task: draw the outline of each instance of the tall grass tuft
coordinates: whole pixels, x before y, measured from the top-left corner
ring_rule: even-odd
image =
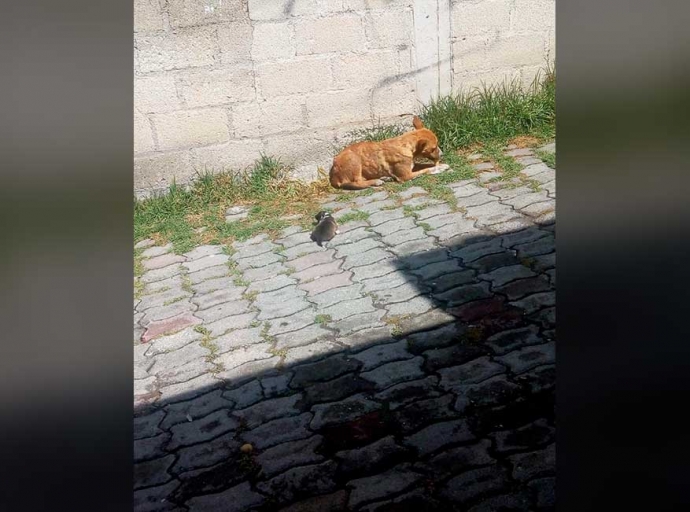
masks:
[[[555,137],[555,70],[549,67],[537,76],[529,87],[524,87],[516,80],[498,85],[482,86],[468,91],[440,98],[423,107],[421,116],[426,126],[437,134],[441,148],[456,149],[473,145],[505,141],[518,136],[532,136],[542,139]]]

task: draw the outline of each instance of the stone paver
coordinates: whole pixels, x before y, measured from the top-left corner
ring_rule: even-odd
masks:
[[[206,268],[189,274],[188,273],[187,277],[192,286],[199,285],[209,280],[213,280],[218,278],[227,277],[229,273],[229,268],[225,265],[222,264]]]
[[[386,210],[374,213],[370,215],[368,220],[369,224],[373,227],[378,226],[384,223],[404,218],[406,213],[401,209],[394,209],[390,210]]]
[[[344,271],[319,279],[315,279],[299,286],[300,289],[306,291],[309,296],[319,295],[329,290],[347,286],[352,283],[351,279],[353,275],[351,271]]]
[[[310,231],[296,225],[285,228],[274,240],[264,233],[229,247],[204,244],[178,256],[171,245],[159,246],[149,239],[135,245],[143,267],[143,294],[134,300],[134,510],[312,511],[463,510],[553,510],[555,457],[555,173],[529,150],[510,148],[505,152],[524,167],[515,185],[493,180],[501,175],[478,156],[478,177],[447,184],[458,204],[433,199],[419,184],[394,195],[384,188],[369,194],[349,193],[347,204],[333,194],[325,205],[343,215],[357,210],[369,213],[368,219],[346,223],[325,251],[310,241]],[[228,221],[238,220],[247,210],[228,211]],[[536,190],[520,179],[542,184]]]

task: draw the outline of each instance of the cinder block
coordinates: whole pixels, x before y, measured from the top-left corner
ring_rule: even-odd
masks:
[[[369,89],[337,91],[308,95],[306,99],[308,126],[313,127],[319,127],[334,126],[367,120],[371,118],[371,103],[370,99],[371,93]]]
[[[332,131],[331,136],[333,139],[333,157],[345,147],[353,142],[352,132],[356,130],[367,129],[371,128],[375,124],[374,121],[378,124],[379,119],[373,119],[369,118],[369,119],[335,127]],[[400,121],[400,118],[395,121]]]
[[[163,75],[165,76],[145,77],[136,77],[134,80],[134,107],[144,113],[160,113],[179,109],[181,105],[177,95],[174,76]]]
[[[285,163],[302,165],[306,162],[318,162],[325,159],[327,161],[332,159],[336,152],[332,131],[327,129],[311,130],[288,134],[270,136],[263,138],[263,147],[265,154],[278,157]]]
[[[303,114],[304,102],[301,98],[279,98],[266,101],[240,104],[233,107],[233,125],[235,137],[260,137],[264,135],[283,132],[297,131],[303,128],[305,123]]]
[[[415,48],[413,46],[398,50],[399,71],[402,75],[414,73],[416,70],[416,53]]]
[[[290,0],[274,0],[270,1],[262,0],[248,0],[248,9],[250,20],[259,20],[257,21],[284,19],[290,16],[289,8]],[[296,3],[296,0],[291,3]]]
[[[366,48],[367,43],[362,21],[358,14],[346,13],[322,18],[301,20],[295,21],[295,38],[297,55],[301,55],[337,52],[360,51]]]
[[[452,79],[454,92],[461,91],[468,92],[475,88],[480,88],[484,85],[488,86],[497,85],[514,80],[521,81],[520,68],[500,68],[494,70],[455,74]]]
[[[191,67],[206,66],[213,64],[213,57],[215,46],[215,27],[194,27],[185,29],[181,29],[175,33],[170,33],[151,35],[135,35],[135,44],[137,48],[140,71],[145,73],[157,71],[166,71]]]
[[[555,27],[555,0],[515,0],[513,7],[513,12],[511,29],[517,32],[534,31],[545,32],[550,29]]]
[[[188,73],[179,77],[179,86],[183,97],[188,107],[193,108],[198,107],[220,105],[233,102],[252,101],[256,97],[253,72],[249,65],[239,65],[232,68]]]
[[[192,167],[189,152],[183,150],[182,152],[160,153],[144,156],[134,158],[134,189],[158,188],[166,187],[172,184],[174,179],[177,184],[189,182],[194,175],[194,171]]]
[[[279,23],[262,23],[254,25],[252,43],[251,56],[254,61],[265,61],[290,58],[295,55],[295,47],[291,25],[287,22]]]
[[[258,90],[263,97],[268,98],[272,97],[321,91],[331,87],[332,79],[328,57],[309,57],[290,61],[260,64],[256,68],[256,75]]]
[[[556,53],[556,46],[555,27],[549,30],[547,37],[547,52],[550,63],[555,63]]]
[[[535,66],[527,66],[520,69],[520,78],[523,88],[527,89],[533,85],[535,79],[542,80],[545,78],[544,74],[545,72],[544,65],[537,65]]]
[[[134,153],[137,154],[154,151],[155,147],[153,136],[150,124],[146,116],[135,110],[134,113],[133,125],[134,147]]]
[[[451,37],[457,38],[495,33],[499,31],[508,31],[510,28],[510,11],[512,3],[505,0],[482,0],[479,2],[454,2],[451,6]]]
[[[170,25],[175,28],[193,26],[232,21],[248,21],[248,15],[243,5],[243,0],[167,0]]]
[[[399,81],[374,90],[372,98],[372,113],[375,118],[383,118],[402,115],[400,114],[411,113],[416,111],[418,106],[416,96],[415,83],[413,79],[408,79],[403,81]]]
[[[451,70],[453,74],[463,74],[478,71],[465,64],[466,60],[472,61],[474,55],[484,55],[487,47],[489,43],[496,40],[495,36],[484,35],[478,36],[468,37],[456,40],[452,44],[452,68]],[[482,64],[482,68],[486,67]]]
[[[245,62],[249,62],[251,57],[252,26],[249,23],[238,22],[219,25],[217,28],[218,40],[218,45],[221,51],[221,61],[224,65]]]
[[[202,109],[204,110],[182,111],[154,115],[153,119],[158,137],[159,149],[167,150],[222,143],[229,139],[228,118],[227,112],[222,109]]]
[[[133,10],[134,32],[147,32],[160,31],[164,29],[163,14],[159,0],[134,0]]]
[[[491,40],[486,44],[475,44],[478,39],[469,37],[465,40],[456,41],[453,45],[454,58],[458,60],[461,69],[469,71],[481,71],[500,68],[507,68],[543,64],[545,60],[545,35],[537,33],[518,35]]]
[[[332,60],[333,80],[334,87],[341,89],[352,88],[382,87],[399,79],[397,50],[362,54],[350,54],[334,56]]]
[[[292,178],[308,183],[312,182],[320,178],[319,169],[320,167],[324,172],[327,177],[332,163],[332,157],[326,156],[322,156],[319,160],[312,162],[308,162],[296,166],[290,174]]]
[[[413,18],[411,10],[393,10],[390,9],[386,10],[368,12],[364,18],[365,22],[365,30],[370,48],[394,48],[401,45],[411,46],[414,44],[413,25]]]
[[[260,140],[231,140],[225,144],[195,149],[192,151],[195,168],[199,171],[221,172],[224,171],[240,171],[252,166],[255,161],[260,158],[262,146]]]
[[[251,20],[262,21],[286,19],[292,17],[322,15],[326,13],[343,10],[339,1],[331,0],[249,0],[248,4],[249,16]]]
[[[354,10],[358,11],[380,9],[387,9],[395,7],[413,7],[413,0],[342,0],[342,8],[345,10]]]
[[[489,45],[486,52],[486,60],[494,67],[541,65],[545,63],[546,54],[545,47],[545,34],[539,33],[530,33],[532,34],[519,35],[502,38],[494,45]]]

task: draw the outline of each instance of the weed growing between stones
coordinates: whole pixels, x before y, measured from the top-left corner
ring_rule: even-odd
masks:
[[[184,291],[189,293],[193,293],[192,283],[191,280],[188,275],[183,273],[181,276],[182,283],[181,287]]]
[[[369,213],[362,211],[357,210],[344,215],[338,219],[339,224],[344,224],[349,222],[360,221],[365,221],[370,217]]]
[[[246,292],[243,294],[243,298],[251,303],[253,303],[258,295],[259,292],[256,290],[254,290],[250,292]]]
[[[186,296],[179,296],[181,297],[176,297],[167,301],[164,302],[163,305],[166,306],[179,302],[187,298]]]
[[[401,316],[392,316],[388,317],[383,320],[386,324],[390,326],[390,331],[391,335],[397,338],[403,336],[403,330],[401,325],[402,321],[409,317],[409,315],[403,315]]]
[[[215,375],[223,371],[224,369],[222,364],[216,361],[216,357],[218,356],[219,348],[214,342],[214,338],[209,330],[201,325],[198,325],[193,328],[195,332],[202,334],[202,338],[199,344],[210,352],[206,357],[206,362],[213,366],[211,367],[210,373]]]
[[[144,274],[144,268],[142,262],[142,249],[135,249],[134,254],[134,286],[133,293],[134,299],[140,300],[144,295],[145,283],[138,278]]]
[[[276,340],[267,332],[269,331],[271,327],[271,323],[267,321],[263,323],[265,324],[264,325],[260,334],[260,335],[264,341],[270,342],[274,342]]]
[[[332,319],[330,315],[329,315],[320,314],[315,316],[315,323],[321,325],[327,325],[330,321],[331,323]]]
[[[548,166],[554,170],[556,166],[556,154],[554,153],[536,149],[535,152],[536,156],[544,162]]]

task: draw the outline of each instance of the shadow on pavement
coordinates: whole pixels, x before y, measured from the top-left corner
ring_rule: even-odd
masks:
[[[332,331],[328,350],[306,359],[263,370],[260,365],[232,380],[215,379],[212,383],[171,396],[156,393],[138,397],[134,422],[135,452],[135,510],[277,510],[296,511],[375,510],[379,512],[410,510],[554,510],[555,444],[554,390],[555,382],[555,227],[555,223],[506,234],[451,240],[444,248],[401,256],[394,262],[412,290],[399,301],[414,311],[388,318],[388,325],[341,336]],[[375,304],[395,301],[396,288],[372,292]],[[201,335],[189,330],[175,335],[181,344],[199,342]],[[240,448],[251,443],[250,453]]]

